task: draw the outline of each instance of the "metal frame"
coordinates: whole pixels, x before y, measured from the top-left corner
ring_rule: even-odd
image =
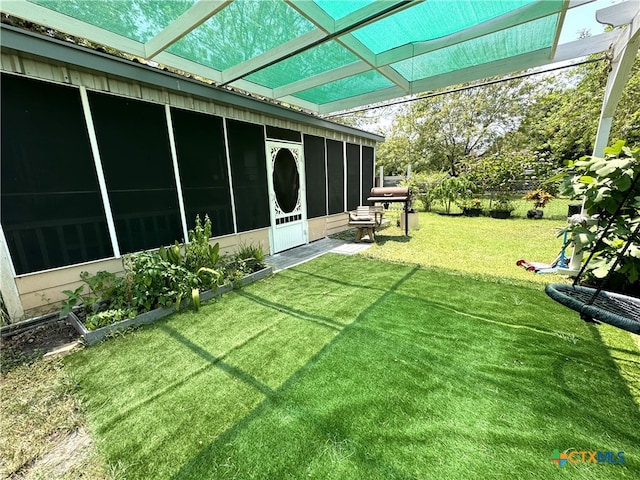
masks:
[[[284,0],[286,4],[312,24],[314,28],[298,37],[221,71],[167,52],[171,46],[233,3],[233,0],[199,0],[146,43],[133,40],[25,0],[12,0],[1,3],[2,12],[82,38],[108,46],[143,59],[150,60],[209,79],[221,86],[230,85],[268,98],[275,99],[323,114],[431,90],[450,85],[513,72],[597,53],[608,49],[611,35],[603,34],[558,46],[559,37],[567,11],[595,0],[566,0],[562,2],[539,0],[486,21],[439,38],[402,45],[377,53],[366,47],[354,34],[360,29],[422,3],[425,0],[379,0],[369,3],[339,19],[335,19],[313,1]],[[443,74],[411,81],[390,66],[394,63],[460,44],[547,17],[557,15],[553,42],[548,48]],[[265,87],[247,80],[247,76],[329,41],[334,41],[357,57],[356,62],[274,88]],[[392,87],[323,104],[317,104],[294,97],[297,93],[368,71],[377,72],[392,83]],[[640,7],[636,0],[629,0],[598,11],[597,18],[616,26],[623,25],[626,18],[637,13]],[[625,35],[616,30],[612,35],[618,39]]]

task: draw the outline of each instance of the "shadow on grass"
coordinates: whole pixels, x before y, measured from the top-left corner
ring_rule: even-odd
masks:
[[[199,470],[218,450],[228,444],[231,439],[241,431],[257,417],[270,407],[274,398],[287,389],[305,375],[310,367],[315,364],[335,346],[346,333],[358,327],[359,322],[372,310],[379,304],[385,301],[387,297],[393,295],[397,289],[414,275],[418,268],[414,267],[367,307],[353,322],[343,327],[340,331],[330,342],[326,344],[307,361],[303,367],[299,369],[274,391],[263,400],[257,407],[231,428],[226,431],[188,463],[181,468],[179,472],[172,476],[172,479],[183,479],[200,478],[203,472]],[[265,300],[254,295],[248,295],[244,292],[246,298],[271,308],[290,310],[289,307]],[[307,420],[319,423],[318,428],[325,430],[318,417],[314,412],[308,412]],[[282,478],[276,476],[271,478]],[[304,317],[309,317],[305,313]]]
[[[168,385],[141,401],[134,403],[104,424],[103,429],[108,430],[135,412],[148,406],[164,396],[169,395],[204,374],[213,368],[217,368],[238,379],[267,396],[274,392],[271,388],[240,369],[224,361],[228,355],[258,338],[271,329],[276,322],[270,324],[231,348],[222,355],[218,356],[213,355],[204,348],[196,344],[166,324],[166,319],[156,324],[158,329],[166,333],[170,337],[198,355],[208,363],[183,378]]]
[[[340,332],[345,326],[344,324],[335,321],[329,318],[319,315],[310,314],[298,309],[293,308],[279,303],[268,300],[243,290],[236,291],[236,294],[248,300],[276,311],[285,313],[291,317],[306,321],[312,322],[320,326],[332,329]]]
[[[566,398],[572,400],[574,408],[581,409],[588,407],[589,400],[593,403],[590,413],[591,417],[608,432],[621,436],[628,436],[636,445],[640,445],[640,431],[636,429],[635,434],[629,437],[629,433],[621,428],[619,424],[613,423],[606,415],[600,414],[601,410],[608,411],[619,408],[619,397],[629,398],[634,404],[632,393],[622,376],[619,368],[607,348],[603,346],[604,350],[600,356],[602,363],[589,362],[594,369],[591,374],[597,376],[606,375],[610,372],[615,372],[618,381],[610,382],[622,390],[621,395],[611,399],[610,404],[598,404],[591,398],[586,399],[575,394],[567,373],[568,364],[565,358],[558,356],[553,365],[553,372],[558,384]],[[599,344],[606,345],[598,329],[594,324],[584,322],[594,342]],[[628,426],[628,422],[635,423],[640,427],[640,411],[636,418],[620,418],[622,424]]]
[[[376,232],[376,241],[375,243],[381,246],[385,245],[387,243],[398,243],[400,244],[405,243],[409,243],[411,239],[411,232],[409,236],[401,235],[382,235]]]

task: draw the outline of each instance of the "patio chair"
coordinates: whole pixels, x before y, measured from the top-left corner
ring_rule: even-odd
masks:
[[[366,206],[358,206],[355,212],[349,212],[349,225],[357,227],[357,232],[355,242],[358,243],[362,240],[362,237],[366,235],[370,242],[375,242],[375,237],[374,233],[376,227],[380,225],[382,215],[376,210],[372,211],[370,207]]]

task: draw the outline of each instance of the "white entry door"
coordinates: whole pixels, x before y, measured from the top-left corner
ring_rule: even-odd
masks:
[[[272,252],[277,253],[307,243],[307,229],[305,183],[303,151],[301,144],[267,141],[266,145],[267,151],[269,199],[270,203],[271,225],[270,239]]]

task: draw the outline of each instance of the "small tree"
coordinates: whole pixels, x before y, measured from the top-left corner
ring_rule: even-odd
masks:
[[[640,182],[633,182],[640,174],[640,148],[631,149],[625,146],[625,141],[619,141],[605,149],[605,159],[591,156],[583,157],[578,161],[568,163],[568,172],[570,176],[565,177],[564,193],[570,195],[575,199],[584,199],[584,206],[587,216],[599,215],[598,223],[593,226],[577,225],[569,227],[573,240],[587,250],[597,249],[587,268],[588,274],[597,279],[602,279],[607,275],[640,221]],[[627,293],[640,292],[640,239],[636,237],[619,261],[606,287]],[[626,205],[618,214],[601,242],[597,241],[626,195],[630,195]]]
[[[474,183],[463,177],[449,177],[440,182],[438,185],[433,188],[433,195],[436,201],[440,202],[445,208],[446,213],[450,215],[451,205],[459,201],[471,198],[477,189]]]

